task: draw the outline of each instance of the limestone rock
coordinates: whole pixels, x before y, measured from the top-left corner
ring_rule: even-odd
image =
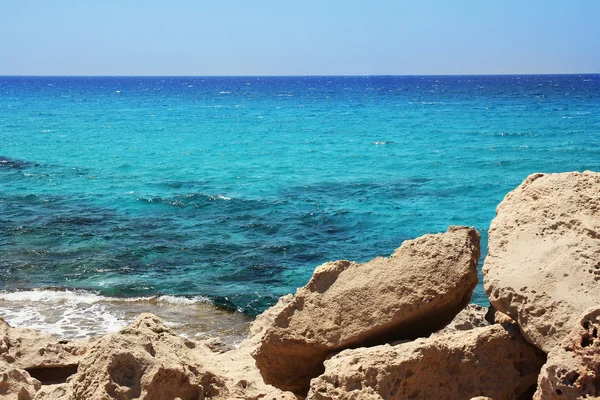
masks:
[[[105,335],[91,344],[87,354],[81,359],[77,373],[69,379],[68,398],[74,400],[129,399],[138,398],[148,400],[172,399],[179,396],[182,400],[201,399],[220,396],[225,389],[223,383],[213,374],[207,371],[192,351],[196,345],[192,342],[176,335],[153,314],[142,314],[134,322],[117,333]]]
[[[287,295],[280,298],[278,303],[257,317],[250,327],[248,338],[243,341],[237,349],[214,356],[211,360],[210,364],[215,373],[223,379],[229,391],[229,399],[293,400],[298,400],[293,393],[284,391],[264,383],[254,359],[251,354],[259,346],[268,326],[272,325],[274,319],[281,309],[287,305],[292,299],[293,295]]]
[[[41,387],[41,383],[37,380],[33,378],[24,370],[17,368],[2,361],[0,361],[0,400],[29,400],[33,398],[35,394]]]
[[[266,328],[259,346],[253,355],[266,383],[302,395],[307,392],[310,379],[323,372],[323,361],[331,352],[362,345],[378,344],[390,341],[426,336],[448,324],[459,311],[467,305],[477,281],[476,267],[479,255],[479,234],[475,229],[464,227],[450,227],[446,233],[423,236],[403,243],[390,258],[377,258],[363,264],[346,261],[329,262],[318,267],[308,284],[298,290],[293,298],[276,315],[272,324]]]
[[[37,391],[33,400],[70,400],[70,388],[67,383],[63,383],[63,384],[43,385],[39,391]]]
[[[479,305],[470,303],[463,310],[459,312],[451,322],[445,327],[439,331],[434,333],[434,335],[442,335],[454,332],[467,330],[490,325],[490,323],[485,319],[488,309]]]
[[[182,400],[200,399],[228,400],[232,399],[297,400],[294,395],[264,384],[250,354],[252,343],[239,349],[216,353],[209,345],[213,342],[197,343],[178,336],[152,314],[142,314],[133,323],[114,334],[107,334],[90,342],[87,354],[81,359],[77,373],[70,377],[67,383],[43,387],[37,394],[36,400],[83,400],[128,399],[160,400],[178,398]]]
[[[491,324],[502,324],[504,323],[513,324],[517,325],[515,321],[507,315],[495,309],[493,305],[490,305],[487,312],[485,316],[486,321],[487,321]]]
[[[64,382],[66,378],[76,372],[80,357],[86,352],[86,343],[82,341],[62,341],[50,335],[41,333],[31,329],[14,328],[0,318],[0,360],[9,363],[14,367],[26,370],[32,377],[36,378],[44,384]]]
[[[565,345],[559,348],[554,348],[549,355],[548,360],[541,371],[538,383],[539,388],[534,397],[537,400],[567,400],[600,396],[600,306],[587,310],[567,338]]]
[[[259,347],[269,327],[273,326],[278,315],[291,303],[295,295],[289,294],[281,297],[275,305],[266,310],[261,314],[257,316],[250,326],[250,330],[247,338],[240,344],[240,348],[246,348],[251,353]]]
[[[8,363],[16,365],[24,369],[46,367],[76,365],[80,356],[85,352],[85,343],[81,341],[62,341],[50,335],[41,333],[31,329],[19,328],[13,328],[0,317],[0,359]]]
[[[489,252],[483,268],[485,290],[493,306],[513,319],[519,324],[526,339],[546,352],[561,344],[576,323],[577,316],[589,307],[600,304],[600,173],[587,171],[583,173],[539,174],[530,175],[518,188],[508,194],[497,208],[497,217],[492,221],[489,233]]]
[[[312,380],[307,400],[382,399],[389,400],[412,399],[461,400],[479,396],[508,400],[533,392],[539,370],[544,362],[544,354],[524,340],[516,327],[508,325],[492,325],[413,341],[394,346],[386,345],[342,351],[325,362],[325,373]]]

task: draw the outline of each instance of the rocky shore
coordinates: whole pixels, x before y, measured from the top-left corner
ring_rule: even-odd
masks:
[[[32,330],[12,327],[0,319],[0,399],[37,400],[166,399],[314,399],[496,399],[575,399],[600,397],[600,174],[592,172],[531,175],[501,202],[489,231],[489,253],[483,266],[484,288],[492,306],[488,309],[468,303],[477,280],[480,235],[473,227],[451,227],[444,233],[426,235],[403,243],[389,258],[379,257],[363,264],[346,261],[329,262],[318,267],[308,284],[287,296],[254,320],[249,335],[238,348],[230,349],[215,338],[195,342],[179,336],[152,314],[143,314],[121,331],[85,341],[65,341]]]

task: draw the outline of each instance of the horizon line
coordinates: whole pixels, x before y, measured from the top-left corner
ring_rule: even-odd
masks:
[[[94,74],[78,74],[74,75],[60,74],[0,74],[0,77],[73,77],[89,78],[98,77],[104,78],[111,77],[158,77],[172,78],[179,77],[202,78],[209,78],[216,77],[220,78],[227,77],[249,78],[266,77],[424,77],[447,76],[541,76],[564,75],[600,75],[600,72],[570,72],[566,73],[562,72],[560,73],[474,73],[442,74],[311,74],[305,75],[271,74],[266,74],[244,75],[246,74],[234,75],[230,74],[226,75],[184,75],[154,75],[150,74],[132,75],[127,74],[123,75],[109,74],[110,75]]]

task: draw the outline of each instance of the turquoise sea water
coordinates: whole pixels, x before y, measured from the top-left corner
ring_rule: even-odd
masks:
[[[98,308],[94,318],[106,325],[122,319],[124,313],[109,305],[127,301],[147,307],[213,303],[239,313],[232,317],[243,323],[275,302],[277,297],[305,284],[318,264],[335,259],[365,260],[391,254],[404,240],[444,230],[451,224],[475,226],[481,233],[484,259],[489,224],[502,197],[533,172],[600,170],[600,75],[528,75],[522,76],[297,77],[0,77],[0,315],[17,324],[41,326],[47,318],[57,333],[65,333],[68,325],[82,324],[92,306]],[[480,286],[472,301],[487,303]]]

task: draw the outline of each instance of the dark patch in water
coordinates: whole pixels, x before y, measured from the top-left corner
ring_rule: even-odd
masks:
[[[21,169],[27,167],[31,165],[31,163],[25,161],[13,159],[4,156],[0,156],[0,168],[4,168]]]

